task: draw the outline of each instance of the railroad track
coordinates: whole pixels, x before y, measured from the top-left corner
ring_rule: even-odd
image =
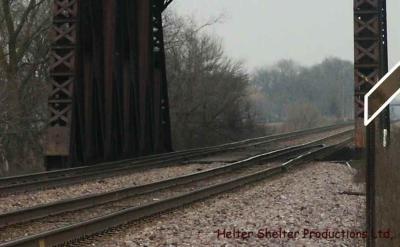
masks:
[[[269,176],[281,173],[294,166],[306,161],[325,155],[340,148],[351,140],[352,129],[304,144],[286,148],[262,154],[237,162],[205,171],[187,175],[150,184],[76,199],[36,207],[26,210],[17,211],[11,214],[0,216],[0,222],[7,222],[12,225],[1,228],[0,233],[16,231],[14,230],[22,227],[24,233],[24,227],[40,227],[40,224],[53,224],[60,226],[57,228],[41,231],[35,235],[3,243],[0,247],[11,246],[51,246],[81,239],[82,237],[105,231],[109,229],[138,219],[147,216],[187,204],[200,199],[233,189],[239,186],[262,179]],[[272,164],[256,165],[262,162],[270,162],[277,159],[283,159],[294,156],[296,157],[282,164]],[[54,214],[54,216],[46,217],[36,222],[22,223],[23,221],[37,219],[44,216]],[[82,222],[76,219],[85,219],[84,214],[92,215]],[[323,144],[334,141],[334,144],[325,145]],[[65,226],[61,226],[63,222],[67,222]]]
[[[316,133],[318,133],[350,126],[348,123],[340,124],[286,133],[261,137],[210,147],[180,151],[169,153],[149,156],[137,159],[121,160],[121,161],[105,163],[97,165],[66,169],[54,171],[44,172],[12,177],[0,178],[0,195],[6,195],[12,193],[24,192],[46,188],[69,185],[84,182],[95,179],[99,179],[139,171],[167,166],[175,162],[182,162],[186,160],[229,151],[270,144],[276,141],[288,140]]]

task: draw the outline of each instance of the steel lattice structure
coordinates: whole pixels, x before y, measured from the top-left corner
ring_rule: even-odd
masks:
[[[365,136],[366,138],[365,128],[363,124],[364,112],[364,96],[379,80],[388,70],[387,57],[387,35],[386,12],[386,0],[354,0],[354,42],[355,55],[354,59],[355,73],[355,111],[356,133],[355,144],[357,149],[364,149],[366,144]]]
[[[50,59],[50,70],[52,91],[48,103],[50,111],[50,127],[48,131],[46,152],[49,158],[58,157],[58,161],[62,161],[69,153],[70,135],[74,86],[76,76],[76,69],[75,65],[76,57],[77,33],[76,31],[78,11],[77,0],[55,0],[53,6],[53,25],[51,33],[53,42]]]
[[[164,152],[172,150],[167,86],[166,77],[163,33],[161,13],[173,0],[145,0],[141,1],[89,0],[82,1],[74,0],[54,0],[53,9],[53,38],[50,70],[52,81],[52,91],[49,98],[50,120],[46,147],[48,168],[57,168],[70,166],[74,164],[89,163],[127,158],[147,154]]]
[[[165,61],[163,43],[161,13],[173,0],[118,1],[106,0],[102,1],[54,0],[53,39],[51,74],[53,90],[49,100],[51,117],[48,135],[47,156],[51,159],[56,157],[69,160],[84,162],[115,159],[118,154],[124,157],[171,150],[168,101],[165,73]],[[356,147],[361,149],[365,148],[365,133],[363,125],[363,98],[365,94],[387,70],[386,13],[386,5],[384,0],[354,0],[355,64],[355,107],[356,129]],[[105,82],[98,84],[99,72],[100,67]],[[122,138],[122,144],[116,143],[114,138]],[[129,45],[123,44],[121,40],[129,40]],[[117,56],[118,52],[124,53],[125,57]],[[90,52],[86,50],[94,48],[98,50]],[[128,32],[126,37],[119,33]],[[130,109],[131,103],[135,105],[134,109]],[[110,66],[116,63],[121,67]],[[133,27],[128,31],[127,26]],[[113,35],[100,35],[109,33]],[[89,100],[97,97],[97,100]]]
[[[382,225],[377,224],[376,215],[377,209],[375,193],[376,189],[382,188],[383,181],[382,177],[377,178],[377,174],[381,173],[384,166],[391,167],[384,163],[391,163],[386,160],[387,150],[382,146],[383,134],[383,130],[390,131],[390,122],[389,109],[386,109],[379,118],[374,121],[366,128],[363,126],[364,108],[364,96],[370,88],[371,88],[387,73],[388,69],[387,30],[386,5],[386,0],[354,0],[354,10],[355,70],[355,112],[356,130],[355,143],[357,148],[361,150],[365,149],[367,153],[367,211],[368,239],[367,246],[376,246],[376,241],[381,241],[373,237],[376,233],[378,229],[382,229]],[[379,200],[389,202],[390,198],[381,197]],[[384,215],[381,211],[379,215]]]

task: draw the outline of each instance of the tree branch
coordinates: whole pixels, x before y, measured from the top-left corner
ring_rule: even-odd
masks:
[[[16,39],[17,37],[21,31],[23,27],[24,26],[28,16],[32,10],[33,10],[42,3],[43,3],[44,0],[39,1],[39,3],[35,4],[36,2],[36,0],[30,0],[28,7],[27,7],[22,16],[20,22],[17,27],[14,33]]]
[[[10,2],[9,0],[2,0],[3,11],[4,13],[4,18],[6,22],[7,29],[9,33],[10,34],[14,34],[15,31],[14,26],[13,19],[11,15]]]

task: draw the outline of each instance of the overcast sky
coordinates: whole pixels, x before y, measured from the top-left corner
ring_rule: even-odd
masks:
[[[245,0],[175,0],[169,7],[180,15],[189,16],[194,16],[200,24],[222,15],[222,22],[209,28],[208,32],[213,32],[222,37],[225,49],[230,56],[245,61],[249,69],[272,64],[280,59],[289,58],[308,66],[321,61],[328,56],[334,56],[353,61],[353,0],[347,0]],[[389,43],[389,62],[391,66],[400,60],[400,0],[387,0],[388,7]]]

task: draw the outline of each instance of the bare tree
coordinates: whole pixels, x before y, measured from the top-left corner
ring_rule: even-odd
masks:
[[[47,62],[49,45],[48,38],[48,30],[51,24],[50,19],[50,0],[1,0],[0,5],[0,98],[1,103],[0,110],[0,173],[14,173],[32,169],[40,161],[34,154],[41,151],[39,143],[41,131],[45,125],[46,114],[47,84],[48,79],[47,70]]]
[[[244,106],[248,101],[248,77],[243,68],[243,64],[232,60],[227,57],[218,38],[201,31],[205,27],[212,24],[213,22],[203,25],[197,25],[192,21],[188,21],[170,14],[165,17],[166,21],[165,29],[166,39],[167,71],[168,75],[171,113],[174,141],[178,148],[185,148],[206,145],[210,145],[239,138],[239,134],[244,128],[245,119],[249,116]]]

